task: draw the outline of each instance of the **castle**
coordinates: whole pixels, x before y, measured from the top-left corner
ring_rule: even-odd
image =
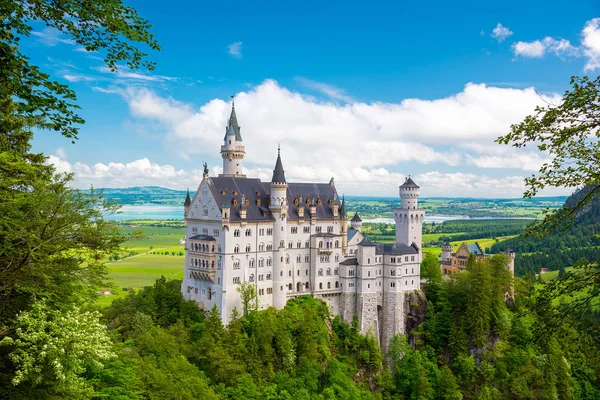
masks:
[[[234,308],[242,312],[241,294],[236,290],[241,281],[256,284],[260,310],[268,307],[283,308],[288,300],[302,295],[309,294],[326,302],[334,314],[349,323],[357,314],[360,332],[365,333],[372,331],[384,349],[393,335],[406,331],[408,295],[420,290],[421,236],[425,213],[418,208],[419,188],[410,177],[399,187],[400,207],[393,210],[396,227],[396,242],[392,244],[375,243],[361,233],[361,219],[357,214],[348,222],[345,200],[339,197],[333,179],[328,183],[293,183],[287,181],[279,148],[270,183],[245,176],[242,169],[245,150],[233,103],[220,152],[223,160],[223,173],[216,177],[209,177],[206,165],[204,176],[192,198],[188,192],[184,205],[184,216],[186,228],[186,253],[182,292],[185,298],[193,300],[204,309],[218,308],[224,323],[229,323]]]
[[[449,275],[466,269],[468,259],[471,254],[473,254],[477,260],[486,260],[488,257],[477,242],[473,244],[462,243],[454,253],[454,247],[447,240],[442,247],[441,262],[440,267],[442,271],[443,275]],[[510,248],[506,248],[505,253],[509,260],[506,268],[510,271],[512,276],[514,276],[514,271],[515,253]]]

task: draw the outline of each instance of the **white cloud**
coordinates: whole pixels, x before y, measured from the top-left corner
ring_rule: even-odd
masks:
[[[343,90],[332,85],[324,83],[318,82],[302,77],[296,77],[295,80],[300,84],[307,88],[317,91],[331,98],[336,100],[340,100],[346,102],[353,102],[353,98],[345,94]]]
[[[95,81],[99,79],[92,77],[84,75],[76,74],[66,74],[62,76],[64,77],[63,78],[70,82],[79,82],[84,81],[88,82],[89,81]]]
[[[47,46],[53,47],[61,43],[65,44],[74,45],[75,41],[71,39],[67,39],[65,35],[58,30],[54,28],[47,27],[42,31],[34,31],[30,33],[34,36],[37,37],[37,41]]]
[[[493,30],[491,36],[497,40],[500,43],[510,36],[514,34],[513,33],[509,28],[504,26],[500,23],[498,23],[496,27]]]
[[[235,42],[228,45],[228,52],[232,57],[240,59],[242,58],[242,42]]]
[[[95,67],[94,69],[100,72],[111,75],[115,77],[123,79],[127,81],[136,81],[159,82],[166,82],[164,81],[174,82],[179,80],[179,78],[169,76],[159,75],[152,75],[144,74],[139,72],[135,72],[128,70],[126,66],[119,66],[116,72],[111,71],[109,67],[105,66],[101,66],[99,67]]]
[[[579,50],[566,39],[554,39],[550,37],[547,37],[542,40],[536,40],[532,42],[524,42],[520,41],[513,44],[514,55],[531,58],[542,58],[547,53],[553,53],[557,56],[562,58],[569,57],[577,57],[579,54]]]
[[[582,32],[582,42],[583,52],[587,59],[587,61],[584,67],[584,71],[588,72],[600,68],[600,18],[595,18],[587,22]]]

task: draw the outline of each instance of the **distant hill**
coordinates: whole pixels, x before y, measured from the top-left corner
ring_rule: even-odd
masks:
[[[600,234],[600,195],[594,197],[586,207],[580,211],[573,222],[543,238],[529,237],[516,237],[493,245],[490,251],[495,252],[503,251],[508,247],[512,248],[517,254],[515,265],[517,275],[523,275],[530,272],[538,273],[542,267],[557,271],[562,265],[566,267],[572,265],[579,259],[584,258],[589,261],[600,260],[600,240],[594,236]],[[585,188],[575,193],[565,201],[565,207],[571,207],[577,204],[595,185]]]

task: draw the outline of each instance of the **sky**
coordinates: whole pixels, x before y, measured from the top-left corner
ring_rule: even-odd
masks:
[[[44,152],[59,171],[75,172],[77,188],[155,185],[177,189],[196,188],[202,178],[202,164],[207,161],[212,176],[221,172],[220,150],[233,95],[246,153],[244,164],[248,176],[268,181],[271,177],[279,143],[287,181],[328,182],[333,176],[340,195],[398,196],[398,186],[409,174],[421,188],[421,195],[432,197],[521,197],[524,190],[523,180],[550,158],[533,148],[518,149],[493,142],[540,105],[559,102],[573,75],[597,76],[600,71],[600,5],[594,1],[405,1],[306,1],[300,2],[264,1],[124,1],[152,23],[152,31],[164,50],[150,53],[149,58],[157,63],[155,71],[131,71],[124,67],[112,74],[103,63],[103,52],[88,52],[64,35],[37,24],[32,35],[22,42],[22,51],[55,79],[68,84],[76,91],[85,123],[75,144],[51,132],[39,132],[34,141],[34,150]],[[544,195],[569,194],[563,188],[545,190]]]

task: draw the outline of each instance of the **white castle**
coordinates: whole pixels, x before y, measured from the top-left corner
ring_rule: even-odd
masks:
[[[396,244],[375,243],[361,233],[361,219],[356,213],[348,225],[345,201],[338,196],[333,179],[328,183],[287,183],[279,149],[271,183],[244,176],[242,166],[245,150],[233,104],[221,151],[224,172],[217,177],[209,177],[206,167],[204,176],[192,199],[188,191],[184,207],[186,230],[186,256],[182,292],[185,298],[194,300],[205,310],[216,305],[225,324],[230,320],[234,308],[242,312],[241,296],[236,289],[241,282],[256,284],[260,308],[283,308],[289,299],[308,294],[325,301],[335,315],[350,323],[356,313],[361,333],[373,332],[385,349],[393,334],[405,333],[407,294],[420,290],[421,237],[425,211],[418,208],[419,187],[409,178],[399,187],[400,208],[394,209],[396,228]]]

